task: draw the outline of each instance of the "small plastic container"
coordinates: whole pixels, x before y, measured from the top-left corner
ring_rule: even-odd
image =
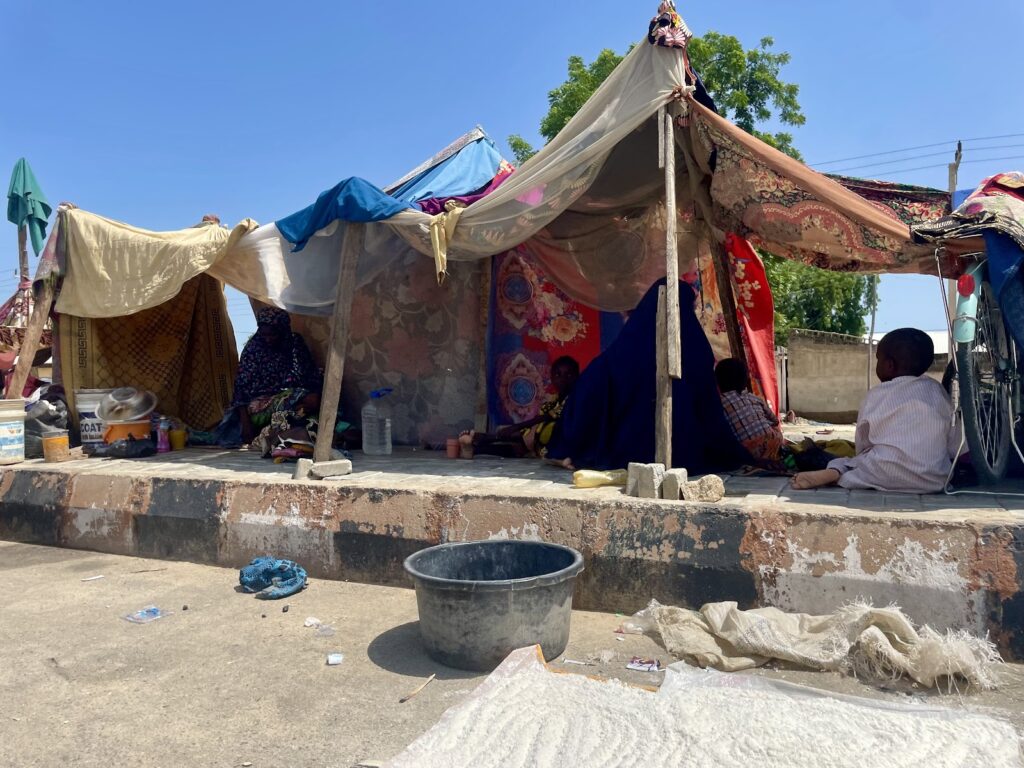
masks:
[[[392,451],[391,422],[389,406],[383,401],[385,397],[393,391],[389,388],[373,390],[370,394],[370,400],[361,410],[362,430],[362,442],[364,454],[378,456],[391,455]]]
[[[66,461],[70,458],[70,451],[69,434],[67,430],[56,430],[58,431],[46,432],[41,435],[44,462],[49,463],[54,463]]]
[[[169,438],[171,450],[176,451],[184,450],[187,445],[187,440],[188,434],[186,429],[171,429],[169,432]]]
[[[170,427],[170,423],[168,419],[162,418],[159,422],[157,430],[157,453],[166,453],[171,451],[171,445],[169,437]]]
[[[122,423],[107,423],[104,428],[103,435],[103,442],[108,444],[131,437],[137,440],[147,440],[151,438],[151,423],[149,419],[141,421]]]

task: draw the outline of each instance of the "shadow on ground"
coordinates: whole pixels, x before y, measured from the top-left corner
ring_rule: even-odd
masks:
[[[434,661],[426,654],[421,642],[418,622],[409,622],[392,628],[380,634],[371,641],[367,649],[368,658],[377,666],[387,671],[401,675],[427,678],[433,673],[441,680],[474,679],[480,677],[482,673],[459,670],[446,666]]]

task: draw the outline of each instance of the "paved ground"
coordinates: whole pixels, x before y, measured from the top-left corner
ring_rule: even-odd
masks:
[[[362,760],[389,758],[434,723],[444,710],[458,702],[483,678],[433,664],[418,647],[414,593],[408,590],[315,580],[305,592],[287,601],[263,602],[235,591],[236,571],[185,563],[149,560],[0,542],[0,702],[0,766],[254,766],[350,766]],[[613,631],[621,619],[613,615],[575,612],[570,645],[563,659],[585,660],[611,651],[613,660],[586,667],[554,663],[567,670],[614,676],[636,683],[657,684],[661,675],[626,671],[623,666],[634,653],[670,660],[650,639],[631,635],[618,642]],[[980,707],[1008,717],[1024,730],[1024,667],[1007,666],[1002,690],[985,695],[932,697],[952,706]],[[762,673],[847,693],[903,699],[907,692],[881,691],[833,674],[772,670]],[[144,627],[130,624],[119,616],[151,604],[175,613]],[[336,628],[334,637],[322,637],[302,626],[306,616],[316,616]],[[406,705],[397,701],[433,672],[438,678]],[[336,651],[346,655],[340,667],[326,667],[325,654]]]

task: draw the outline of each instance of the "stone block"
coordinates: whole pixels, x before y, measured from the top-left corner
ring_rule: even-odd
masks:
[[[345,459],[340,459],[332,461],[313,463],[310,472],[311,476],[316,479],[323,479],[336,476],[352,474],[352,461]]]
[[[658,464],[641,464],[638,470],[638,481],[637,494],[640,498],[657,499],[661,497],[661,490],[665,473],[664,465]]]
[[[682,468],[670,469],[665,472],[662,488],[662,498],[675,501],[680,500],[683,496],[683,490],[688,480],[688,474],[686,469]]]
[[[683,499],[692,502],[718,502],[725,496],[725,488],[723,480],[718,475],[705,475],[698,480],[685,483],[682,488]]]
[[[644,465],[640,463],[630,462],[627,467],[627,476],[626,495],[631,496],[638,496],[639,472]]]
[[[304,480],[309,478],[310,476],[313,465],[312,459],[300,458],[297,461],[293,476],[293,480]]]

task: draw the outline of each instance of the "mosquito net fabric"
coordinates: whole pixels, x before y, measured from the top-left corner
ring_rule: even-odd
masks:
[[[908,226],[891,209],[875,204],[756,139],[684,94],[686,78],[682,51],[640,43],[632,51],[562,131],[493,193],[460,212],[447,240],[447,260],[468,260],[490,256],[523,245],[537,257],[552,280],[573,298],[600,309],[615,311],[632,307],[650,284],[665,273],[664,169],[659,168],[658,108],[682,99],[676,143],[689,130],[697,166],[710,176],[714,223],[719,233],[733,231],[771,252],[820,267],[845,271],[934,272],[931,250],[910,243]],[[698,229],[684,161],[677,154],[678,257],[681,273],[691,269],[703,223]],[[429,230],[432,217],[411,213],[382,223],[424,254],[434,254]]]

